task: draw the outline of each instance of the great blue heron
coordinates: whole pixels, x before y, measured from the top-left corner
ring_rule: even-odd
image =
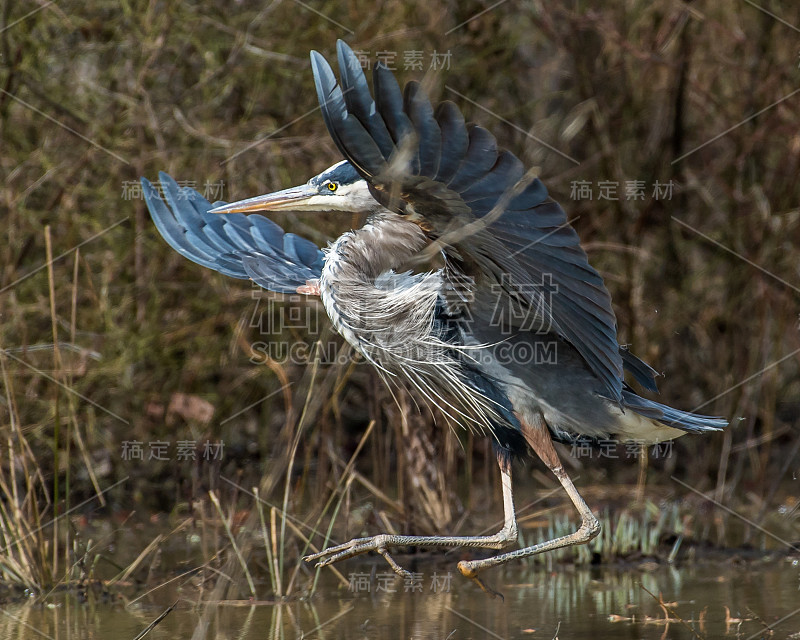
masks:
[[[192,189],[180,188],[168,175],[160,174],[168,208],[143,178],[147,202],[156,226],[170,245],[189,259],[234,277],[248,278],[272,291],[319,295],[336,330],[389,380],[408,384],[452,419],[491,436],[501,471],[504,515],[503,529],[489,536],[434,536],[380,535],[348,541],[307,557],[322,566],[373,550],[381,554],[398,574],[408,575],[389,554],[398,546],[506,548],[518,539],[512,493],[512,459],[535,452],[558,478],[581,516],[581,526],[573,533],[530,547],[457,564],[460,572],[488,590],[477,573],[511,560],[590,540],[599,533],[599,523],[565,472],[551,441],[571,441],[578,437],[609,438],[655,444],[684,434],[721,430],[728,421],[678,410],[637,395],[624,380],[624,369],[647,390],[656,391],[655,371],[619,345],[610,297],[600,275],[590,266],[575,231],[539,179],[526,174],[520,161],[508,151],[498,151],[494,137],[482,127],[467,125],[455,104],[444,101],[434,109],[418,82],[409,82],[402,93],[392,73],[380,63],[374,68],[372,97],[359,60],[341,40],[337,46],[341,85],[320,53],[311,52],[312,67],[323,118],[336,145],[346,159],[297,187],[214,208]],[[367,212],[365,226],[346,233],[323,251],[261,216],[243,213],[281,210]],[[441,268],[420,269],[420,258],[439,254]]]

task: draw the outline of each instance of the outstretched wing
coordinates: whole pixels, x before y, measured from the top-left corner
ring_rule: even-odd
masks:
[[[250,279],[268,290],[283,293],[294,293],[309,280],[320,277],[323,264],[323,253],[316,245],[305,239],[286,232],[274,222],[260,215],[228,214],[210,214],[209,209],[226,203],[218,202],[213,205],[194,189],[179,186],[167,173],[160,172],[159,176],[166,203],[159,197],[157,189],[145,178],[141,178],[145,200],[157,229],[170,246],[183,256],[199,264],[235,278]]]
[[[622,403],[623,365],[616,336],[616,322],[608,292],[600,275],[589,264],[578,237],[560,206],[550,198],[542,181],[527,177],[521,162],[509,151],[499,151],[494,136],[480,126],[467,126],[456,104],[445,100],[434,109],[418,83],[410,82],[402,93],[392,73],[380,63],[374,69],[374,100],[358,59],[343,41],[337,42],[341,86],[323,56],[312,50],[311,59],[318,97],[325,123],[338,148],[368,182],[375,198],[390,210],[410,216],[432,235],[456,249],[454,254],[509,286],[508,294],[524,300],[555,331],[572,344],[604,385],[611,400]]]

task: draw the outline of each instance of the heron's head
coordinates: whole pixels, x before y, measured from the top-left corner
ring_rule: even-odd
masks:
[[[328,211],[351,212],[371,212],[380,207],[369,191],[365,180],[361,178],[349,162],[342,161],[327,169],[303,185],[239,201],[212,209],[211,213],[247,213],[259,211],[276,211],[287,210],[301,212],[323,212]]]

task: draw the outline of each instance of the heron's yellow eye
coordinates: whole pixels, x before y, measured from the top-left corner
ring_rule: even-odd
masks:
[[[338,186],[338,184],[334,182],[329,182],[327,186],[329,190],[329,191],[334,192],[337,190]]]

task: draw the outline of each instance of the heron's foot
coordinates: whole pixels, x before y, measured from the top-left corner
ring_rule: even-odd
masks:
[[[483,580],[478,575],[479,569],[475,567],[477,561],[460,561],[457,566],[462,575],[475,583],[486,593],[492,597],[498,597],[504,601],[504,596],[500,592],[495,590],[491,587]]]
[[[316,567],[321,568],[352,557],[373,551],[379,553],[387,562],[395,573],[401,577],[411,579],[413,574],[400,566],[389,554],[388,549],[394,546],[405,546],[397,544],[392,544],[391,536],[382,534],[373,537],[352,539],[348,542],[328,548],[315,554],[308,555],[303,558],[306,562],[317,561]]]

